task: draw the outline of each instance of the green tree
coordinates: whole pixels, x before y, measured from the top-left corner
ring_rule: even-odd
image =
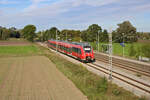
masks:
[[[59,39],[60,31],[55,27],[53,27],[51,28],[41,32],[38,32],[38,37],[41,39],[39,40],[46,41],[50,39],[56,39],[56,30],[57,32],[57,33],[58,38],[57,39]]]
[[[37,40],[43,42],[44,41],[44,37],[43,36],[45,32],[46,31],[40,31],[38,32],[37,33]]]
[[[83,31],[82,32],[82,39],[85,41],[93,42],[97,41],[98,33],[99,31],[99,37],[100,35],[102,32],[102,31],[101,27],[97,24],[93,24],[89,26],[87,30]]]
[[[32,42],[33,42],[33,41],[36,36],[35,31],[36,31],[36,27],[33,25],[26,25],[22,31],[23,35],[23,37]]]
[[[59,35],[61,40],[67,40],[68,38],[67,34],[68,32],[69,31],[65,29],[61,31],[60,35]]]
[[[81,39],[81,34],[80,30],[71,30],[72,36],[73,37],[69,37],[73,39],[71,40],[74,41],[79,42]]]
[[[88,41],[88,39],[87,30],[85,30],[81,32],[81,37],[83,41]]]
[[[57,39],[61,38],[59,37],[60,33],[60,32],[56,27],[52,27],[51,29],[50,27],[49,34],[50,32],[50,37],[48,38],[55,39],[56,39],[56,31],[57,33],[57,37],[58,35]],[[48,36],[49,36],[49,35],[48,34]]]
[[[108,38],[108,33],[106,29],[104,29],[104,31],[100,33],[100,39],[99,37],[100,41],[101,42],[108,42],[109,36]]]
[[[16,38],[20,38],[20,32],[16,29],[18,28],[12,27],[8,30],[10,30],[10,37]]]
[[[88,41],[91,42],[97,41],[98,33],[99,32],[100,32],[99,36],[102,32],[102,31],[101,27],[97,24],[92,24],[92,26],[91,24],[87,30],[87,33]]]
[[[117,29],[115,33],[114,31],[115,35],[114,37],[113,35],[113,40],[114,38],[116,42],[123,42],[123,38],[124,40],[124,42],[132,42],[130,43],[135,42],[139,39],[138,38],[136,31],[136,29],[129,21],[125,21],[122,23],[118,24],[118,28]]]
[[[81,39],[81,34],[80,30],[70,30],[64,29],[66,30],[62,30],[60,34],[61,35],[59,35],[61,40],[66,40],[66,39],[70,41],[80,41]]]
[[[6,28],[2,27],[0,27],[0,40],[7,40],[10,36],[10,30]]]

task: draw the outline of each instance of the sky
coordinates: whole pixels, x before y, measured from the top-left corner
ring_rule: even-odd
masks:
[[[137,31],[142,32],[150,32],[150,0],[0,0],[0,26],[7,27],[7,28],[14,27],[21,29],[22,28],[26,25],[31,24],[32,24],[36,26],[38,31],[48,29],[55,26],[56,27],[61,30],[64,29],[72,29],[83,30],[87,29],[89,25],[93,24],[97,24],[101,26],[103,30],[104,29],[110,30],[114,30],[118,27],[117,24],[122,23],[122,22],[127,20],[131,22],[133,26],[137,28]]]

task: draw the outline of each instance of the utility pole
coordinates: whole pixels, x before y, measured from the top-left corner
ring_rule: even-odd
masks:
[[[80,34],[80,43],[81,41],[81,32]]]
[[[56,32],[56,53],[57,51],[57,46],[58,48],[57,43],[57,29]]]
[[[66,42],[67,40],[67,31],[66,33]]]
[[[98,53],[99,51],[99,37],[100,29],[98,32]]]
[[[123,35],[123,58],[124,56],[124,33],[122,33]]]
[[[112,31],[110,31],[109,36],[109,69],[110,67],[109,71],[110,69],[109,79],[112,80],[112,68],[113,70],[112,65],[112,52],[113,54],[112,49],[113,51],[112,44]]]

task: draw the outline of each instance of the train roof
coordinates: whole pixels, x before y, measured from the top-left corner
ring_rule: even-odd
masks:
[[[60,40],[56,40],[50,39],[50,41],[61,42],[69,44],[79,45],[82,46],[89,46],[91,45],[87,42],[72,42]]]

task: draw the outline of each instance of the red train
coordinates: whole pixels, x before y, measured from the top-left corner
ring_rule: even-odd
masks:
[[[71,56],[74,57],[83,62],[94,62],[95,60],[93,50],[89,43],[84,43],[72,42],[60,41],[52,40],[48,40],[48,47],[49,47],[56,50],[57,49],[58,51]]]

